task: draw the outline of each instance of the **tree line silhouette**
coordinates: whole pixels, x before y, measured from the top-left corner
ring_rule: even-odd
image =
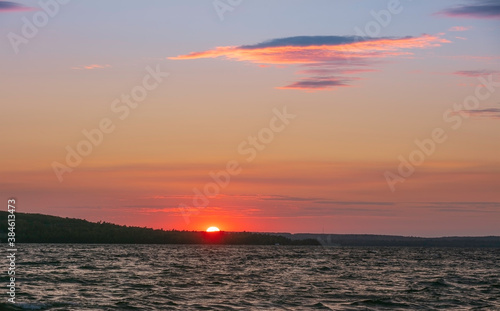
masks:
[[[21,213],[16,213],[16,243],[88,243],[117,244],[217,244],[240,245],[320,245],[317,239],[308,239],[294,240],[281,236],[261,233],[239,232],[209,232],[154,229],[143,227],[135,227],[118,225],[106,222],[90,222],[86,220],[60,217],[39,214]],[[0,221],[0,240],[5,242],[7,238],[7,212],[0,212],[0,217],[6,221]]]

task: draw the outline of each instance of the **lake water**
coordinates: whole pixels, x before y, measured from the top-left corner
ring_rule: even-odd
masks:
[[[17,281],[16,309],[57,310],[406,310],[410,309],[433,310],[500,310],[500,249],[392,248],[341,248],[289,246],[241,246],[133,245],[48,245],[20,244],[18,248],[16,273]],[[0,310],[12,310],[5,302],[8,297],[4,294]],[[2,273],[1,282],[7,284],[7,273]]]

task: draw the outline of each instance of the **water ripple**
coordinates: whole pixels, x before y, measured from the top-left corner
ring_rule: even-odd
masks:
[[[138,245],[42,245],[28,244],[19,249],[19,264],[17,272],[17,305],[0,303],[0,310],[259,310],[406,310],[411,309],[434,310],[500,310],[500,251],[496,249],[382,248],[335,248],[287,246],[248,246]],[[3,275],[0,281],[8,281]]]

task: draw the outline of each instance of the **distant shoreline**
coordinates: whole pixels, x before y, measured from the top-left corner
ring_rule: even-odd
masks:
[[[414,237],[391,235],[359,234],[320,234],[302,233],[294,234],[288,233],[258,232],[218,232],[163,230],[140,227],[123,226],[104,222],[90,222],[86,220],[38,214],[24,213],[16,213],[16,243],[74,244],[191,244],[246,245],[307,245],[369,247],[450,247],[473,248],[500,248],[500,236],[466,237]],[[0,241],[6,241],[7,235],[7,221],[0,223]],[[0,211],[0,217],[7,219],[7,212]]]

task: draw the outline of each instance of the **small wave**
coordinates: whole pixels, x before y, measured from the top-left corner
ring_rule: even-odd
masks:
[[[25,304],[8,304],[6,300],[0,303],[0,311],[53,310],[190,310],[196,309],[211,310],[256,310],[379,310],[438,309],[499,310],[498,254],[488,250],[457,250],[453,249],[431,250],[443,254],[443,260],[429,262],[430,250],[402,248],[339,248],[328,250],[305,247],[228,247],[180,246],[160,248],[156,246],[140,246],[140,251],[135,251],[135,247],[118,246],[107,249],[83,246],[78,249],[71,248],[71,260],[61,260],[62,264],[52,265],[54,252],[64,252],[63,246],[46,253],[32,246],[30,256],[23,257],[29,265],[23,266],[18,279],[20,287],[18,301]],[[5,273],[0,279],[4,284],[8,279]],[[129,259],[116,258],[117,253]],[[141,253],[158,254],[144,257]],[[81,260],[74,260],[79,251]]]
[[[368,299],[360,301],[354,302],[350,305],[369,305],[374,306],[399,307],[403,307],[407,306],[406,304],[402,303],[393,302],[390,298],[371,298],[373,299]]]
[[[84,270],[97,270],[97,267],[93,265],[81,265],[83,266],[79,266],[78,268]]]
[[[60,265],[61,263],[61,261],[57,261],[58,260],[54,261],[21,261],[16,265],[25,266],[29,266],[46,265]]]
[[[437,279],[430,281],[421,282],[421,284],[425,285],[432,288],[433,287],[452,287],[453,285],[449,284],[451,283],[446,282],[444,278],[437,278]]]
[[[16,303],[16,307],[19,307],[20,309],[27,310],[41,310],[46,309],[50,306],[48,304],[40,303],[25,303],[19,302],[21,303]]]

